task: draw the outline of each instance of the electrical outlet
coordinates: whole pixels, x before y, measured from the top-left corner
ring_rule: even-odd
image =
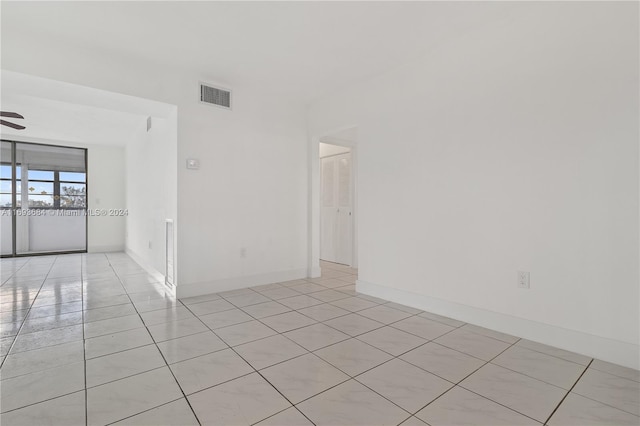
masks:
[[[517,284],[518,288],[526,289],[530,289],[530,273],[526,271],[518,271],[518,273]]]

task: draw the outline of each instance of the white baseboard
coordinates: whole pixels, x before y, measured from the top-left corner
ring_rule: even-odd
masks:
[[[273,272],[248,276],[243,276],[203,282],[191,283],[179,283],[176,287],[177,293],[177,297],[181,298],[197,296],[225,291],[266,284],[288,281],[307,277],[307,268]]]
[[[145,261],[141,257],[131,250],[127,248],[124,252],[129,256],[144,269],[158,281],[164,283],[165,281],[165,276],[152,266]]]
[[[311,267],[308,271],[308,275],[306,275],[310,278],[317,278],[321,276],[321,267],[319,266],[315,267]]]
[[[124,246],[120,245],[106,245],[98,246],[92,245],[88,247],[88,253],[106,253],[121,252],[125,251],[125,250]]]
[[[635,369],[640,369],[640,346],[635,344],[620,341],[517,317],[414,293],[367,282],[357,279],[355,291],[437,314],[541,343]]]

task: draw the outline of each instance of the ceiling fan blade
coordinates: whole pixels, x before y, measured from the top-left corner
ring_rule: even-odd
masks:
[[[5,117],[13,118],[24,119],[24,117],[23,116],[19,114],[14,112],[0,111],[0,116]]]
[[[4,120],[0,120],[0,124],[6,126],[19,130],[22,130],[26,128],[27,127],[23,126],[9,122],[8,122]]]

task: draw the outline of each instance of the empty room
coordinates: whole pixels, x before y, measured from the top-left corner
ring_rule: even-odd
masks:
[[[640,425],[640,4],[636,1],[290,1],[0,1],[0,243],[0,421],[1,425],[238,425],[569,426]]]

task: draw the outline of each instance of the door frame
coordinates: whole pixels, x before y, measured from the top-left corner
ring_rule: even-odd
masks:
[[[50,143],[44,143],[32,142],[27,140],[11,139],[6,139],[2,138],[0,141],[12,144],[11,155],[12,183],[11,231],[12,237],[12,253],[0,255],[0,258],[12,258],[38,256],[57,255],[67,254],[88,253],[89,228],[88,225],[89,175],[88,164],[88,148],[61,145]],[[85,186],[86,190],[85,207],[85,248],[78,250],[65,250],[45,252],[23,253],[17,253],[17,225],[16,204],[17,198],[15,189],[17,177],[16,174],[16,144],[22,144],[57,147],[62,148],[79,149],[84,150],[85,176]]]
[[[309,208],[308,218],[309,222],[308,235],[308,268],[307,275],[312,278],[321,276],[320,263],[320,232],[321,198],[320,165],[319,147],[321,142],[350,148],[352,165],[351,176],[352,206],[352,262],[350,266],[354,268],[358,268],[358,218],[359,214],[358,207],[358,141],[349,141],[338,139],[332,139],[332,135],[346,130],[357,129],[358,125],[346,125],[311,137],[308,156],[309,162],[309,198],[308,202]]]

